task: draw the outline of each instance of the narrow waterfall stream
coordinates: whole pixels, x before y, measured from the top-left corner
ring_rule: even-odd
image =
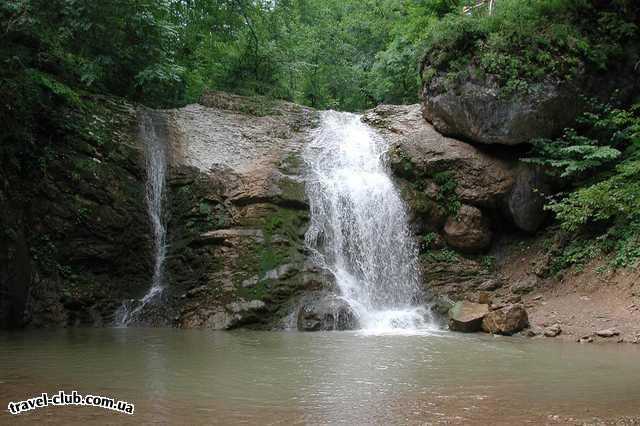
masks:
[[[384,160],[388,147],[386,142],[354,114],[330,111],[322,113],[320,127],[304,155],[309,169],[307,191],[310,201],[311,223],[306,235],[306,241],[315,262],[334,276],[339,295],[353,308],[362,329],[373,332],[384,332],[396,330],[412,330],[428,328],[431,324],[429,313],[421,303],[420,279],[417,262],[417,248],[408,226],[406,209],[386,167]]]
[[[139,301],[125,301],[117,312],[115,323],[120,326],[126,326],[136,320],[138,315],[146,305],[155,301],[162,293],[164,286],[164,263],[166,255],[166,227],[163,203],[165,196],[165,187],[167,163],[167,146],[166,139],[160,135],[158,119],[154,116],[152,111],[144,111],[139,114],[139,137],[144,145],[145,165],[147,175],[145,186],[145,200],[152,232],[152,239],[153,270],[150,289]]]

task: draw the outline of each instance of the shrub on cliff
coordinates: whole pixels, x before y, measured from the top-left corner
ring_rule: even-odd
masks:
[[[496,5],[493,13],[463,14],[452,14],[430,26],[425,37],[426,51],[423,64],[423,80],[428,81],[438,72],[446,72],[450,79],[465,77],[470,65],[481,75],[491,75],[505,89],[505,94],[535,90],[538,82],[571,80],[586,70],[605,70],[614,62],[623,58],[625,46],[632,40],[639,38],[638,22],[640,14],[640,4],[630,0],[544,0],[534,1],[512,0],[499,0]]]
[[[580,127],[566,130],[562,138],[555,140],[540,139],[535,142],[528,161],[546,166],[553,174],[569,181],[571,190],[552,199],[547,207],[555,213],[563,229],[569,232],[586,234],[593,245],[604,251],[613,252],[615,265],[628,265],[640,258],[640,165],[640,102],[629,108],[616,108],[609,105],[600,105],[590,112],[583,115],[579,121]]]

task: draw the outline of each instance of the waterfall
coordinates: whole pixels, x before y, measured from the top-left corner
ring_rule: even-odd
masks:
[[[142,111],[139,115],[138,135],[144,146],[145,165],[146,171],[145,194],[145,200],[153,237],[152,245],[153,269],[150,288],[141,299],[123,303],[116,313],[116,324],[120,326],[126,326],[137,319],[137,317],[146,305],[156,301],[162,293],[164,286],[164,263],[166,255],[166,227],[163,203],[165,196],[165,183],[167,164],[167,143],[162,130],[161,118],[151,111]]]
[[[347,301],[358,317],[361,327],[366,330],[377,331],[426,328],[430,323],[428,311],[420,305],[421,295],[416,246],[408,225],[406,209],[392,180],[384,161],[388,147],[384,139],[361,121],[358,115],[332,111],[322,113],[320,128],[316,132],[304,155],[309,171],[306,187],[310,202],[311,224],[304,238],[314,261],[333,275],[341,297]]]

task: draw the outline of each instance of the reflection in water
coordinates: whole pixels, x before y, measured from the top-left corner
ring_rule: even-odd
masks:
[[[0,398],[3,403],[61,389],[111,396],[135,403],[137,413],[132,417],[87,407],[50,407],[15,418],[6,413],[0,414],[0,423],[44,421],[57,424],[90,423],[269,424],[414,424],[447,422],[485,424],[501,418],[506,424],[545,423],[549,415],[585,420],[630,415],[640,416],[639,348],[624,345],[600,347],[443,333],[411,336],[369,336],[355,332],[301,333],[245,332],[218,332],[164,329],[75,329],[52,332],[29,332],[18,334],[0,334]]]

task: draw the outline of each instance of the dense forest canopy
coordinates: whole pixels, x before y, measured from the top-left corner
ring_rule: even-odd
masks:
[[[88,118],[96,96],[115,96],[153,107],[174,107],[197,101],[206,89],[284,99],[322,109],[358,111],[383,103],[414,103],[419,101],[420,84],[440,72],[452,80],[469,78],[469,66],[476,70],[476,79],[489,75],[503,87],[505,96],[536,91],[541,81],[571,81],[586,72],[596,75],[637,55],[640,6],[636,0],[495,0],[491,2],[460,0],[5,0],[0,5],[0,120],[5,126],[0,138],[2,164],[24,178],[38,172],[46,153],[83,126],[69,122],[69,111],[83,111]],[[576,191],[549,204],[568,229],[573,230],[596,221],[615,222],[624,239],[637,241],[638,162],[637,158],[639,107],[619,104],[613,96],[559,139],[534,141],[530,161],[558,171],[558,180],[571,178]]]
[[[61,96],[72,95],[72,90],[110,93],[153,105],[164,106],[195,101],[204,88],[226,90],[246,94],[261,94],[290,100],[316,107],[355,110],[373,106],[380,102],[417,102],[419,45],[431,19],[459,10],[463,1],[451,0],[277,0],[112,0],[101,2],[82,0],[8,0],[0,8],[2,26],[3,90],[18,89],[28,91],[29,82],[45,87]],[[18,82],[10,77],[22,75]]]

